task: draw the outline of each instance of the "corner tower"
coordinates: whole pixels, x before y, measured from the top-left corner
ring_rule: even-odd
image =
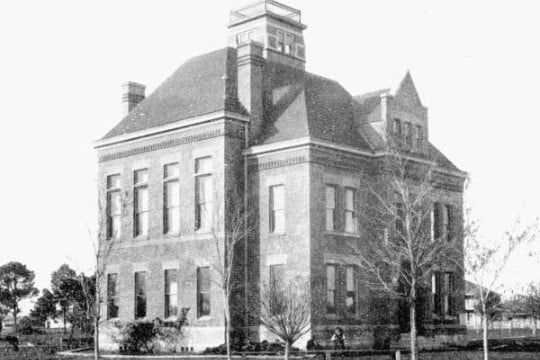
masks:
[[[272,0],[261,0],[241,8],[231,11],[230,16],[228,45],[235,48],[251,41],[259,42],[263,48],[263,56],[267,61],[282,63],[297,68],[305,69],[305,46],[303,32],[307,27],[301,21],[301,11]]]

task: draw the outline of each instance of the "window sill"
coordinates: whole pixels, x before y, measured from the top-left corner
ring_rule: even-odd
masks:
[[[164,232],[163,237],[168,238],[173,238],[180,237],[180,232],[168,232],[170,233],[165,233]]]
[[[207,322],[212,320],[211,315],[204,315],[206,316],[202,316],[196,319],[196,322]]]
[[[361,234],[359,233],[341,232],[337,231],[333,231],[325,230],[325,235],[334,235],[350,237],[359,238],[361,237]]]

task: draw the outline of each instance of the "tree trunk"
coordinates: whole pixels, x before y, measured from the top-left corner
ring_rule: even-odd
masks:
[[[537,330],[537,321],[536,317],[533,317],[533,323],[532,332],[532,336],[536,336]]]
[[[99,332],[100,310],[100,292],[99,294],[100,287],[96,286],[96,291],[95,298],[96,304],[95,302],[94,327],[94,360],[99,360],[100,356],[99,341]],[[98,281],[99,281],[96,275],[96,285],[97,285]]]
[[[286,341],[285,343],[284,360],[289,360],[289,356],[290,346],[289,341]]]
[[[482,318],[483,338],[483,346],[484,360],[488,360],[489,359],[488,350],[488,326],[487,319],[486,306],[485,302],[482,302]]]
[[[225,303],[225,338],[226,348],[227,360],[231,360],[231,353],[230,334],[230,314],[229,309],[228,310],[229,305],[227,300]]]
[[[411,354],[410,359],[412,360],[416,360],[417,358],[417,340],[416,317],[416,303],[415,301],[411,301],[409,305],[410,319],[410,350]]]
[[[17,314],[17,307],[16,305],[13,309],[14,325],[15,336],[16,335],[18,335],[18,331]]]

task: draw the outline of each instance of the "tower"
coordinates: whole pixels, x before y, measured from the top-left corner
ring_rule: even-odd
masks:
[[[301,11],[272,0],[262,0],[236,10],[231,11],[230,16],[228,45],[235,48],[252,41],[260,43],[263,49],[263,57],[268,61],[282,63],[297,68],[304,69],[305,61],[305,45],[302,31],[307,28],[301,21]]]

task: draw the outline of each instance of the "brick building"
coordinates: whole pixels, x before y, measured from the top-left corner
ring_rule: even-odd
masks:
[[[236,194],[249,204],[258,218],[256,235],[249,238],[239,257],[238,287],[231,326],[250,332],[252,337],[269,338],[257,320],[259,287],[273,273],[304,279],[311,287],[311,332],[323,343],[336,325],[344,328],[349,344],[372,345],[374,328],[382,326],[399,332],[398,318],[392,315],[382,322],[370,316],[377,305],[360,279],[358,259],[347,250],[346,243],[363,241],[375,229],[367,229],[366,210],[362,205],[368,195],[362,181],[378,182],[378,164],[387,154],[389,139],[402,138],[409,146],[407,156],[420,163],[433,164],[439,180],[435,208],[442,226],[456,228],[453,241],[461,248],[462,191],[465,175],[430,143],[427,109],[421,102],[410,74],[406,74],[397,89],[385,89],[354,97],[337,82],[305,71],[306,53],[300,11],[269,0],[231,12],[228,47],[187,60],[147,98],[143,84],[126,83],[124,98],[126,116],[95,145],[98,153],[100,198],[102,203],[103,240],[115,243],[107,262],[107,288],[104,293],[103,347],[112,346],[109,337],[112,322],[176,317],[182,308],[187,308],[190,327],[184,346],[196,349],[223,343],[224,320],[222,294],[215,284],[212,224],[217,220],[227,224],[231,194]],[[433,291],[440,307],[430,303],[425,320],[427,328],[459,331],[457,313],[461,311],[463,282],[459,271],[450,270],[433,277]],[[432,319],[435,312],[446,321],[437,323]]]

